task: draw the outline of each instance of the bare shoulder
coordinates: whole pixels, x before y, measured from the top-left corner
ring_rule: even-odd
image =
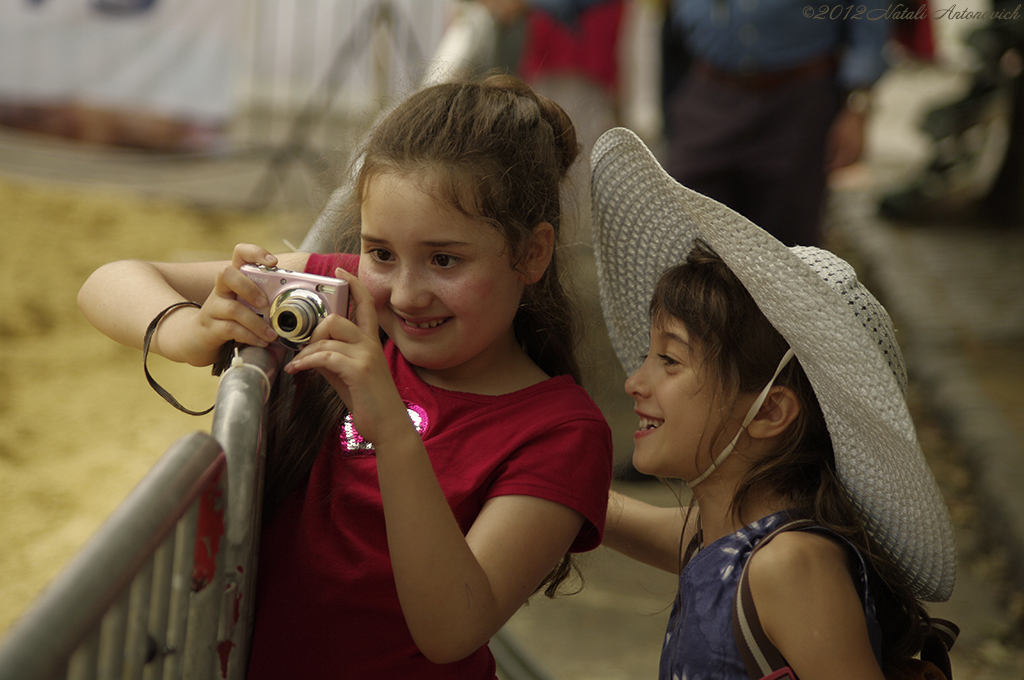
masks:
[[[811,531],[788,531],[778,535],[754,554],[748,569],[750,587],[759,610],[763,601],[768,607],[792,607],[807,598],[833,598],[839,593],[853,592],[853,579],[851,571],[851,557],[847,548],[836,539],[820,533]]]
[[[748,572],[751,591],[764,631],[801,678],[882,678],[869,639],[863,605],[853,573],[853,555],[839,539],[811,531],[789,531],[779,535],[752,556]],[[807,640],[815,640],[818,644],[808,645]]]
[[[798,586],[805,582],[808,576],[816,574],[823,576],[834,573],[849,577],[850,559],[849,549],[837,539],[815,531],[788,531],[780,534],[759,549],[752,559],[749,570],[752,587],[778,585],[782,587],[791,582]]]

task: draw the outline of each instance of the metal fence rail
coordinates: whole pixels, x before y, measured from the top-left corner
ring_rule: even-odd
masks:
[[[13,627],[0,646],[0,680],[94,679],[241,678],[248,652],[248,621],[254,572],[255,534],[258,529],[263,450],[262,415],[276,368],[275,358],[265,349],[245,348],[220,380],[212,436],[198,431],[175,442],[64,570]]]
[[[64,571],[53,582],[8,635],[0,652],[0,677],[4,680],[27,680],[57,677],[65,668],[70,678],[104,677],[138,677],[146,658],[166,649],[179,649],[187,601],[187,584],[179,582],[191,569],[199,497],[221,487],[225,460],[220,445],[208,435],[197,431],[175,442]],[[147,630],[146,612],[152,613],[154,630]]]

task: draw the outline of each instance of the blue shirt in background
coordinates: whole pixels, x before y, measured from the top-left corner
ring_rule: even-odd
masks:
[[[888,13],[893,4],[887,0],[867,0],[851,2],[831,0],[826,5],[818,0],[671,0],[672,19],[684,33],[687,46],[693,55],[720,70],[741,74],[791,69],[829,55],[836,56],[838,66],[837,81],[845,89],[865,88],[872,85],[886,69],[883,51],[892,29]],[[548,12],[565,23],[572,25],[583,10],[606,0],[531,0],[531,6]]]

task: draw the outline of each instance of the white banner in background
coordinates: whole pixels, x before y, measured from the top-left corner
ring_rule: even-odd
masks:
[[[231,115],[235,60],[243,12],[243,0],[0,0],[0,102],[40,105],[70,101],[99,108],[138,110],[169,117],[224,120]]]

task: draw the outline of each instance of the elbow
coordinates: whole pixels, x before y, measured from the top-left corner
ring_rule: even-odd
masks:
[[[87,315],[90,310],[94,305],[97,299],[102,298],[102,292],[108,280],[118,276],[116,273],[116,267],[120,262],[114,262],[105,264],[94,270],[84,282],[80,288],[77,295],[77,304],[80,310]],[[109,273],[115,271],[113,275]]]
[[[425,657],[434,664],[443,665],[458,662],[470,655],[468,653],[463,654],[450,650],[437,650],[428,652],[421,649]]]
[[[471,655],[487,643],[487,639],[480,639],[475,636],[452,634],[445,635],[440,631],[434,631],[430,633],[417,635],[414,631],[413,638],[415,643],[422,654],[432,663],[440,665],[454,663],[462,660]]]
[[[91,306],[92,299],[91,295],[93,284],[93,280],[95,276],[95,271],[83,284],[79,290],[76,299],[77,305],[81,312],[88,317]]]
[[[417,643],[417,646],[426,658],[433,663],[440,665],[454,663],[464,659],[484,645],[482,644],[472,646],[451,641],[452,642],[437,642],[425,644]]]

